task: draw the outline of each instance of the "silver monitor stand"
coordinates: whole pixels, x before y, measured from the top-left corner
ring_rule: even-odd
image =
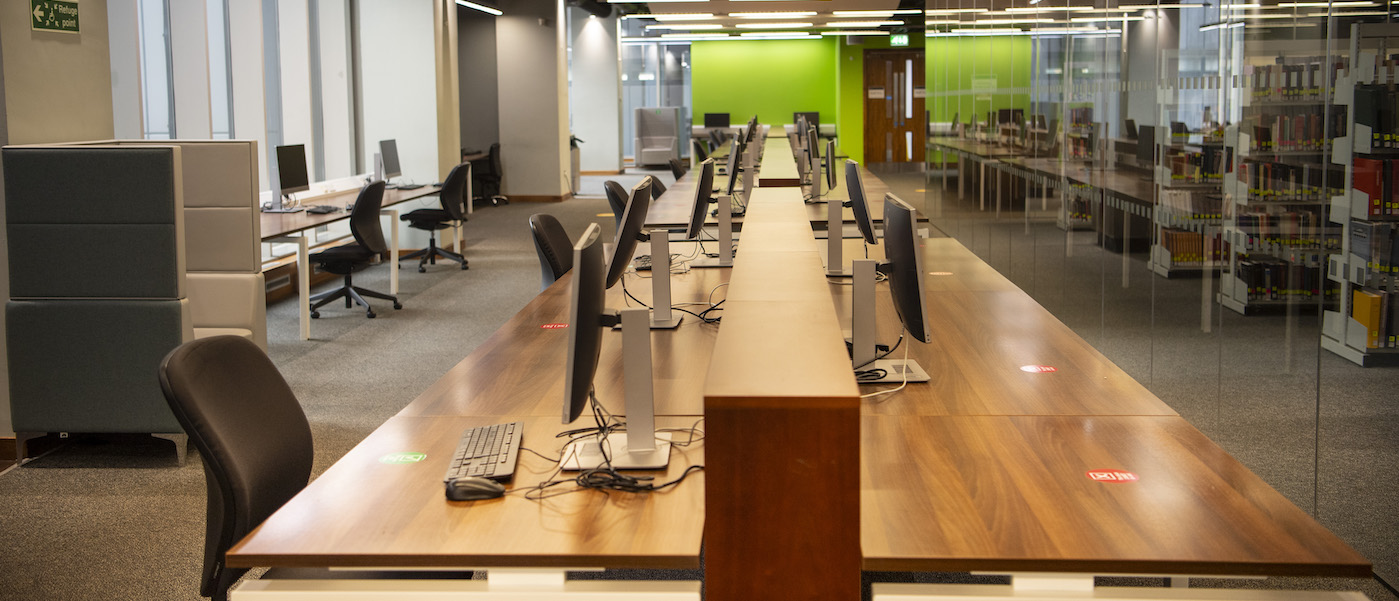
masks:
[[[864,365],[863,370],[884,369],[887,375],[879,380],[861,380],[860,383],[891,383],[912,382],[927,382],[930,378],[926,371],[913,360],[885,359],[871,362],[877,355],[875,336],[875,280],[876,262],[868,259],[852,261],[853,282],[852,289],[852,366]],[[913,344],[913,340],[907,339],[902,344]]]

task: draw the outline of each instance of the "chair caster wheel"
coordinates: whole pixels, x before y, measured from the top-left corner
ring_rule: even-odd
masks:
[[[469,267],[466,263],[462,264],[460,269],[463,270],[468,270],[469,268]]]
[[[402,309],[402,304],[397,302],[393,304],[393,309],[398,310]]]
[[[314,319],[318,319],[320,316],[319,312],[315,311],[314,311],[310,313],[310,317]]]
[[[419,273],[425,273],[426,271],[425,267],[420,266],[418,269]]]
[[[370,312],[366,314],[366,318],[372,319],[376,317],[375,313]]]

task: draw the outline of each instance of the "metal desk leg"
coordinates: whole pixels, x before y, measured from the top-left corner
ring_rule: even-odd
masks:
[[[268,241],[278,243],[297,243],[297,277],[300,331],[301,339],[310,340],[310,314],[309,301],[310,297],[309,280],[310,273],[309,260],[309,244],[305,235],[297,236],[282,236]]]
[[[399,213],[398,209],[381,209],[380,215],[389,216],[390,244],[390,295],[396,296],[399,292],[399,266],[398,259],[400,251],[399,238],[399,231],[397,225],[399,221]]]
[[[980,165],[979,192],[979,202],[980,210],[983,211],[986,209],[986,194],[987,190],[986,169],[986,161],[979,161]]]

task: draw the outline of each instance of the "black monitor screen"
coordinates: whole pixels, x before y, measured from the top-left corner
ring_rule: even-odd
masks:
[[[392,178],[401,176],[401,167],[396,146],[396,140],[390,139],[388,140],[380,140],[379,145],[384,169],[383,178],[387,180]]]
[[[711,157],[701,163],[700,176],[693,201],[691,217],[686,234],[686,239],[695,239],[699,237],[703,226],[708,205],[711,198],[714,175],[714,161]]]
[[[885,234],[884,241],[887,263],[882,270],[888,275],[891,295],[898,315],[906,330],[914,339],[927,343],[931,338],[923,295],[923,277],[922,258],[917,236],[916,210],[892,194],[886,194],[884,209]]]
[[[835,144],[834,140],[828,140],[826,145],[825,160],[826,171],[825,174],[828,189],[834,189],[837,184],[836,166],[834,162],[835,158]]]
[[[611,288],[620,280],[626,268],[630,263],[635,252],[649,207],[652,178],[648,176],[631,189],[614,244],[606,279],[606,288]]]
[[[728,180],[725,190],[726,195],[733,195],[738,181],[738,175],[741,168],[739,158],[746,149],[746,143],[740,139],[731,147],[727,165],[726,164]]]
[[[811,127],[819,127],[819,112],[794,112],[794,117],[793,122],[796,123],[802,118],[804,118],[807,125]]]
[[[579,417],[587,405],[599,359],[601,344],[602,315],[605,303],[605,268],[603,264],[602,246],[599,242],[601,229],[596,223],[591,223],[573,248],[573,263],[570,299],[567,358],[562,417],[564,423],[571,423]]]
[[[1139,162],[1145,165],[1154,163],[1155,153],[1155,136],[1156,128],[1152,126],[1142,125],[1138,126],[1137,157]]]
[[[730,127],[730,117],[728,113],[704,113],[703,123],[705,128],[726,128]]]
[[[279,179],[280,193],[286,195],[309,190],[309,183],[307,167],[307,162],[304,145],[277,146],[275,150]]]
[[[1127,139],[1132,140],[1138,139],[1139,133],[1135,120],[1131,119],[1126,119],[1124,123],[1124,134]]]
[[[862,177],[859,170],[859,165],[856,161],[847,159],[845,166],[846,174],[847,193],[856,224],[866,244],[876,244],[877,240],[875,236],[874,228],[863,186]]]

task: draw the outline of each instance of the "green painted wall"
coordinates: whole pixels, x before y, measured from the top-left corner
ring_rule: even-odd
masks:
[[[841,152],[857,162],[864,163],[863,152],[864,104],[863,91],[863,45],[847,45],[841,40],[837,57],[839,78],[837,124],[839,136],[838,143]]]
[[[988,109],[1021,108],[1029,115],[1032,56],[1031,36],[937,37],[926,39],[926,59],[927,107],[933,122],[949,122],[956,113],[963,124],[969,123],[973,114],[977,114],[984,123]],[[975,90],[976,85],[990,85],[994,77],[995,90]],[[935,152],[934,163],[942,160]]]
[[[727,112],[734,123],[741,124],[756,113],[761,123],[776,125],[792,123],[792,113],[800,111],[819,111],[821,120],[833,119],[836,114],[836,39],[812,40],[695,41],[691,45],[691,81],[694,125],[702,125],[705,112]]]

